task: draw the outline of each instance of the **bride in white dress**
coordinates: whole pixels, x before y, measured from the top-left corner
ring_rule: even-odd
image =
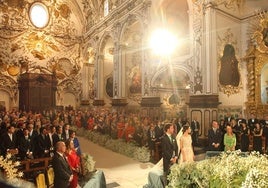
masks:
[[[181,153],[180,162],[193,162],[194,160],[194,154],[192,145],[191,130],[190,126],[188,125],[184,125],[183,128],[182,133],[183,133],[178,142],[180,146]]]

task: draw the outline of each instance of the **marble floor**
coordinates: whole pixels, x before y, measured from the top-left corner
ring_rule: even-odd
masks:
[[[118,188],[141,188],[147,184],[147,180],[148,174],[153,168],[154,164],[149,162],[145,163],[141,163],[125,156],[104,148],[85,139],[86,138],[78,137],[81,147],[82,151],[90,154],[96,162],[96,168],[103,171],[106,179],[107,188],[117,187]],[[196,160],[201,160],[204,158],[204,154],[200,154],[196,156]]]

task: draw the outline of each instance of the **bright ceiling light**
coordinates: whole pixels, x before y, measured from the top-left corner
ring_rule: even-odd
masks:
[[[32,4],[30,8],[29,15],[31,22],[35,27],[39,28],[43,28],[48,25],[49,19],[49,15],[47,7],[43,4],[39,2],[36,2]]]
[[[151,48],[155,54],[165,56],[170,55],[175,49],[178,43],[178,41],[175,35],[174,35],[167,30],[163,29],[158,29],[154,31],[151,37],[150,44]]]

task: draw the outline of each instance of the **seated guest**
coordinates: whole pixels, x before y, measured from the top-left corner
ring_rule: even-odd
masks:
[[[32,143],[29,136],[29,130],[25,128],[23,130],[23,135],[22,137],[17,140],[19,140],[18,144],[19,156],[21,160],[25,160],[27,158],[32,158],[33,156],[32,157],[33,150]]]
[[[54,157],[53,155],[52,164],[54,172],[54,187],[57,188],[68,188],[73,178],[72,171],[69,164],[68,163],[65,155],[66,149],[65,143],[61,141],[60,141],[55,145],[56,151]]]
[[[69,188],[77,188],[78,184],[78,174],[80,171],[80,158],[77,154],[75,149],[73,141],[70,139],[69,138],[66,142],[66,148],[67,148],[65,153],[66,153],[67,160],[71,168],[73,174],[73,178],[70,184]]]
[[[226,128],[226,132],[224,136],[224,147],[225,145],[224,151],[233,151],[235,150],[236,142],[236,138],[235,134],[234,134],[231,126],[227,126]]]
[[[40,133],[36,138],[34,144],[35,142],[34,147],[34,151],[33,153],[35,158],[49,157],[49,148],[50,150],[49,138],[47,134],[47,131],[45,127],[41,127],[40,129]]]

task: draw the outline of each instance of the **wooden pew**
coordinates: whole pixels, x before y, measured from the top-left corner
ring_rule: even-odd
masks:
[[[20,170],[25,173],[29,172],[46,170],[50,164],[52,159],[53,158],[49,157],[47,158],[30,159],[29,159],[21,161],[19,167],[18,166],[19,170]]]

